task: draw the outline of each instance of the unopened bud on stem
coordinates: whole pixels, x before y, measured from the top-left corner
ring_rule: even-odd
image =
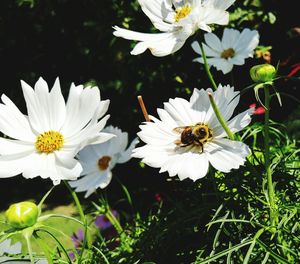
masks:
[[[262,65],[257,65],[252,67],[250,70],[250,75],[253,81],[256,82],[264,83],[265,82],[272,82],[276,73],[276,70],[274,66],[269,64],[260,64]]]
[[[28,227],[33,226],[37,221],[38,216],[39,212],[37,205],[31,202],[25,201],[26,202],[21,202],[10,205],[10,206],[5,213],[8,224],[9,224],[13,227],[18,229],[22,229]]]

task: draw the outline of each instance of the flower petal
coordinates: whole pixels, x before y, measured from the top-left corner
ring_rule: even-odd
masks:
[[[223,47],[225,50],[231,48],[235,49],[236,43],[237,41],[240,36],[240,32],[238,30],[229,28],[225,28],[223,32],[222,43]]]
[[[245,161],[246,156],[250,153],[250,151],[247,145],[241,142],[224,139],[218,139],[213,142],[209,142],[206,147],[205,154],[210,162],[214,168],[223,172],[230,172],[231,169],[236,169],[243,165]]]
[[[61,130],[62,134],[67,137],[70,137],[76,134],[83,128],[84,128],[94,115],[94,113],[99,111],[100,93],[98,87],[87,88],[83,88],[83,85],[76,86],[72,83],[70,90],[68,100],[66,106],[67,111],[66,114],[66,119],[64,125]]]
[[[177,173],[179,178],[181,180],[188,178],[192,179],[194,181],[204,177],[207,174],[208,170],[208,166],[209,164],[207,158],[203,155],[198,153],[188,152],[187,152],[180,155],[173,156],[162,165],[160,172],[164,172],[167,171],[169,172],[169,176],[173,176]]]
[[[15,105],[9,98],[2,94],[1,98],[4,104],[0,104],[0,131],[11,138],[17,139],[29,142],[33,142],[36,140],[36,136],[32,130],[28,121],[27,116],[23,115]]]
[[[152,22],[155,27],[161,31],[170,31],[172,30],[174,26],[169,23],[172,23],[174,19],[172,20],[170,19],[172,14],[174,14],[174,10],[172,8],[172,4],[170,0],[163,1],[161,0],[139,0],[139,4],[140,4],[143,11],[149,18]]]

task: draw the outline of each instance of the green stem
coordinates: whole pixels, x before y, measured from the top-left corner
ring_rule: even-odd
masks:
[[[27,246],[28,252],[30,259],[31,264],[34,264],[35,263],[34,260],[33,256],[31,243],[30,238],[31,237],[27,234],[25,235],[24,236]]]
[[[82,222],[85,223],[85,218],[86,220],[83,209],[76,193],[71,187],[68,182],[64,180],[65,181],[63,181],[66,186],[71,194],[74,201],[77,207]]]
[[[127,240],[126,234],[125,234],[123,229],[118,220],[114,215],[110,209],[108,207],[108,209],[105,215],[115,228],[120,236],[121,242],[126,250],[128,252],[132,252],[132,249]]]
[[[110,211],[112,210],[108,209],[105,215],[106,215],[107,218],[115,228],[116,230],[119,234],[120,236],[123,232],[123,229],[119,222],[112,212]]]
[[[265,162],[265,170],[267,178],[268,194],[270,209],[270,220],[271,226],[275,227],[276,221],[276,216],[275,201],[274,184],[273,186],[272,173],[270,163],[270,132],[269,127],[270,105],[270,95],[269,88],[266,84],[264,87],[265,99],[265,108],[266,106],[265,115],[264,131],[265,155],[264,154]]]
[[[209,99],[213,109],[215,113],[218,120],[227,134],[230,139],[233,140],[234,140],[234,135],[229,128],[226,122],[220,112],[216,104],[212,94],[210,93],[208,93]]]
[[[80,254],[79,256],[78,263],[81,263],[81,259],[83,258],[83,254],[87,244],[88,244],[87,231],[88,226],[87,224],[87,220],[85,216],[84,212],[78,197],[76,193],[71,187],[67,181],[64,181],[64,182],[71,194],[79,212],[81,220],[84,224],[84,239]]]
[[[201,41],[200,45],[202,56],[204,63],[204,67],[208,77],[212,85],[213,89],[213,90],[217,90],[218,87],[217,86],[210,71],[209,66],[207,62],[207,60],[204,50],[202,42]]]

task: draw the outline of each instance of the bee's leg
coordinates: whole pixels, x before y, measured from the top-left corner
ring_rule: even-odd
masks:
[[[200,143],[201,151],[202,154],[203,152],[203,145],[204,144]]]

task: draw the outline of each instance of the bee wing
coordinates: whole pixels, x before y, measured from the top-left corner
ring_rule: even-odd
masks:
[[[177,127],[172,130],[179,133],[181,133],[187,128],[189,128],[187,126],[183,126],[181,127]]]

